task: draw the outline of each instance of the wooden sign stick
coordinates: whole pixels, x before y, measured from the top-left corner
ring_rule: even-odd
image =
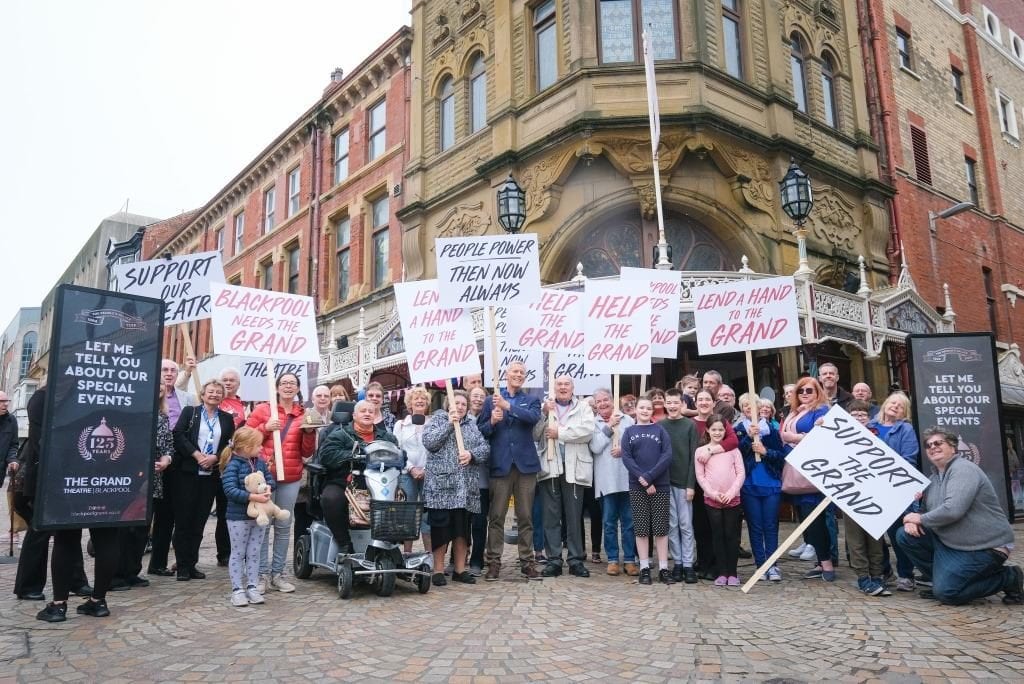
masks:
[[[266,373],[268,388],[270,407],[270,418],[277,418],[277,402],[276,379],[274,375],[274,364],[273,360],[268,358],[266,361]],[[279,429],[273,431],[275,474],[278,482],[282,482],[285,476],[284,469],[281,433]]]
[[[489,330],[489,341],[491,350],[492,372],[492,379],[494,395],[496,397],[500,396],[499,385],[499,371],[498,346],[496,336],[496,329],[495,312],[493,306],[486,307]]]
[[[186,356],[195,359],[195,353],[190,334],[189,323],[182,323],[178,326],[182,333]],[[200,380],[196,368],[191,368],[189,372],[194,384],[197,400],[201,397],[202,391]]]
[[[613,411],[620,410],[619,403],[619,374],[613,374]],[[612,443],[612,448],[615,448],[619,446],[619,427],[618,425],[613,428]]]
[[[555,372],[553,360],[549,356],[548,373],[548,394],[553,400],[554,394],[554,386]],[[548,437],[547,444],[547,460],[554,461],[557,447],[557,440]],[[557,426],[557,416],[553,410],[548,417],[548,426]]]
[[[743,593],[748,593],[750,590],[769,569],[774,566],[779,558],[803,533],[806,529],[818,516],[822,514],[831,502],[831,498],[825,497],[821,503],[812,511],[766,561],[756,571],[741,588]]]
[[[456,424],[454,427],[457,446],[460,452],[465,450],[463,436],[460,425]],[[448,400],[449,412],[450,414],[450,409],[454,406],[455,400],[454,390],[450,381],[446,382],[446,391]]]
[[[645,396],[647,391],[647,378],[646,374],[641,376],[638,398],[641,398]]]
[[[756,392],[754,381],[752,354],[751,350],[746,350],[745,355],[747,376],[748,394],[756,398],[759,396]],[[759,405],[753,403],[748,407],[750,412],[749,418],[753,424],[757,424],[759,420]],[[759,435],[753,437],[753,441],[756,445],[761,443]],[[756,462],[760,462],[761,458],[760,454],[754,452]]]

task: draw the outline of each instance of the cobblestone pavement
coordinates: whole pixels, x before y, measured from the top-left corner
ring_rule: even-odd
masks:
[[[698,680],[816,682],[920,682],[989,679],[1024,682],[1024,607],[1005,607],[997,597],[967,607],[948,607],[908,594],[869,599],[854,590],[851,569],[842,566],[837,584],[795,579],[810,564],[787,558],[782,564],[785,582],[757,584],[748,596],[733,588],[714,588],[708,584],[640,587],[633,578],[606,576],[603,566],[591,564],[592,578],[563,577],[530,583],[517,574],[512,547],[507,546],[501,582],[434,587],[423,596],[401,581],[393,597],[379,598],[367,587],[358,587],[351,601],[338,599],[334,578],[319,570],[293,594],[268,593],[266,605],[240,609],[229,606],[227,571],[213,564],[212,523],[205,536],[201,565],[209,579],[180,584],[172,578],[151,577],[152,587],[108,594],[112,617],[99,620],[77,615],[71,600],[68,622],[52,626],[33,619],[43,603],[16,600],[10,594],[16,566],[0,564],[0,681],[286,681],[313,680],[500,682],[551,680],[658,681]],[[1024,551],[1024,525],[1016,525],[1018,548]],[[748,560],[740,575],[753,572]]]

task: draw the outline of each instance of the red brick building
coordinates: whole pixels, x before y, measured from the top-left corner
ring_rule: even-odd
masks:
[[[333,320],[335,336],[353,335],[358,331],[360,307],[365,307],[368,321],[386,318],[393,307],[390,284],[402,278],[401,227],[395,215],[402,203],[402,174],[407,155],[410,30],[404,26],[347,75],[336,69],[321,97],[177,230],[144,239],[142,258],[220,250],[228,283],[308,295],[315,298],[324,346]],[[209,321],[200,321],[191,328],[192,343],[200,360],[211,353]],[[168,331],[164,350],[171,358],[183,358],[182,338],[176,331]]]

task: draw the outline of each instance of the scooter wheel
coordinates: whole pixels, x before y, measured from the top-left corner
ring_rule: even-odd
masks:
[[[432,583],[430,574],[424,575],[416,575],[414,582],[420,594],[424,594],[429,591]]]
[[[396,584],[396,574],[392,572],[384,572],[376,576],[375,582],[377,596],[384,597],[390,596],[393,592]],[[377,559],[376,565],[377,570],[384,571],[394,570],[396,566],[391,558],[387,556],[383,556]]]
[[[338,567],[337,576],[338,594],[341,599],[348,599],[352,596],[354,580],[354,576],[352,568],[346,564],[342,564]]]
[[[311,556],[311,540],[309,534],[304,534],[298,540],[294,551],[293,566],[293,571],[296,578],[303,579],[307,579],[311,577],[313,570],[310,560]]]

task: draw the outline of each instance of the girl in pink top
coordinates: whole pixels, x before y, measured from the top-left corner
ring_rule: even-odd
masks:
[[[726,438],[727,427],[721,416],[713,415],[707,418],[703,445],[695,450],[696,477],[704,493],[704,501],[710,524],[712,540],[716,562],[718,566],[715,586],[740,586],[737,574],[738,551],[741,531],[740,493],[745,477],[745,469],[739,449],[722,450],[722,441]]]

